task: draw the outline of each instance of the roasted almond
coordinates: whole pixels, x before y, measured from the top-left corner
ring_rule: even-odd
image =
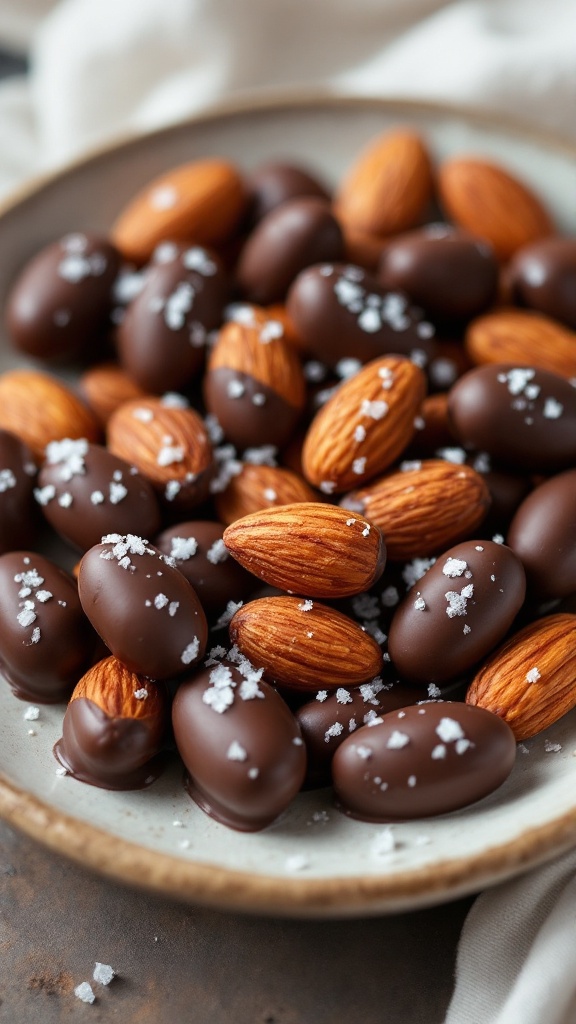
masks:
[[[141,264],[147,260],[158,243],[167,239],[211,246],[227,240],[234,232],[246,207],[247,195],[241,176],[233,164],[221,159],[204,159],[181,165],[156,178],[141,190],[120,214],[112,228],[112,240],[128,260]]]
[[[64,383],[49,375],[38,371],[22,369],[9,371],[0,376],[0,427],[14,434],[27,444],[37,456],[42,456],[47,445],[54,440],[85,438],[96,443],[100,437],[100,428],[95,416],[77,396]]]
[[[554,233],[554,228],[548,212],[533,191],[516,177],[499,165],[474,158],[456,158],[447,161],[439,168],[438,185],[441,202],[447,214],[455,223],[491,243],[499,259],[506,260],[518,249],[532,241]]]
[[[350,514],[337,506],[321,503],[297,503],[262,510],[238,520],[226,528],[223,539],[229,551],[245,568],[272,586],[311,597],[343,597],[364,592],[380,577],[384,569],[386,552],[380,531],[362,516]]]
[[[394,561],[429,556],[452,545],[472,534],[485,517],[491,502],[489,490],[482,476],[471,467],[442,460],[409,461],[395,471],[348,495],[341,502],[345,508],[359,511],[373,524],[379,527],[384,534],[388,557]]]
[[[165,708],[163,693],[158,684],[131,671],[116,658],[110,656],[93,665],[78,682],[71,696],[71,701],[83,698],[95,703],[109,718],[128,718],[136,720],[157,719],[163,720]]]
[[[80,378],[78,384],[80,392],[102,426],[106,425],[112,413],[125,402],[134,399],[144,397],[145,393],[141,387],[116,363],[109,362],[95,365],[84,372]]]
[[[465,340],[465,347],[474,364],[499,363],[517,364],[521,366],[531,366],[550,371],[569,379],[576,377],[576,333],[542,314],[514,309],[501,309],[478,318],[469,325]]]
[[[286,468],[244,463],[240,472],[232,477],[225,491],[215,496],[216,511],[221,522],[229,524],[245,516],[263,509],[300,502],[315,502],[318,496],[300,475]]]
[[[514,635],[492,655],[476,675],[467,691],[466,702],[492,711],[507,722],[518,740],[526,739],[543,731],[576,706],[576,614],[555,614],[533,622]]]
[[[422,370],[408,359],[397,356],[389,356],[369,362],[359,373],[342,384],[316,415],[307,432],[302,453],[303,472],[308,481],[326,494],[339,493],[356,487],[387,469],[405,449],[411,440],[415,430],[414,421],[426,391],[426,381]]]
[[[345,226],[371,236],[385,236],[405,230],[417,224],[424,213],[432,195],[432,170],[430,158],[422,138],[414,132],[406,129],[388,133],[373,140],[360,154],[341,182],[335,198],[335,212]]]
[[[291,597],[270,597],[250,602],[239,609],[232,618],[230,625],[231,640],[254,665],[264,668],[267,679],[294,689],[334,689],[363,683],[375,677],[382,670],[383,660],[379,645],[351,619],[332,608],[317,602]]]

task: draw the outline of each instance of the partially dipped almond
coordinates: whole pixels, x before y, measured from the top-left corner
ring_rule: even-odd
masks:
[[[359,514],[352,514],[336,506],[313,502],[301,502],[261,510],[237,520],[225,529],[223,538],[227,548],[240,564],[267,583],[280,589],[312,597],[345,597],[365,591],[378,579],[384,570],[386,551],[380,530]]]

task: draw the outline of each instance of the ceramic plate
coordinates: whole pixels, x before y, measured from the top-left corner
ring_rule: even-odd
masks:
[[[576,714],[570,714],[550,730],[523,745],[511,776],[498,792],[467,809],[438,818],[395,825],[393,850],[385,827],[348,820],[333,808],[328,789],[302,794],[275,825],[258,834],[236,834],[208,818],[187,798],[177,766],[147,791],[119,794],[102,791],[56,775],[52,747],[60,732],[64,707],[43,707],[36,723],[24,720],[25,706],[0,686],[0,815],[48,846],[114,878],[190,900],[233,909],[306,916],[367,915],[437,903],[491,885],[552,857],[576,842]],[[2,300],[15,270],[43,244],[77,228],[105,231],[124,202],[154,175],[179,163],[214,154],[228,157],[247,169],[266,158],[283,157],[304,162],[334,183],[367,139],[397,124],[408,124],[424,132],[437,159],[464,151],[497,158],[516,171],[545,197],[560,225],[576,233],[576,210],[573,193],[576,153],[556,140],[538,137],[516,126],[443,108],[410,103],[316,98],[265,102],[249,108],[229,107],[163,131],[123,143],[34,186],[8,204],[0,217],[0,296]],[[3,338],[3,368],[16,363]]]

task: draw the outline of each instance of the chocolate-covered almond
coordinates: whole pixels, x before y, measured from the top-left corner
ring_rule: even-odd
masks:
[[[429,315],[442,318],[470,318],[479,314],[491,305],[496,295],[498,280],[498,265],[491,247],[485,242],[462,230],[443,224],[430,224],[423,228],[398,236],[387,243],[380,260],[379,279],[385,288],[406,293],[412,302],[422,307]]]
[[[413,706],[387,714],[376,724],[364,727],[345,740],[336,751],[332,766],[334,787],[341,809],[351,816],[365,820],[379,822],[428,817],[450,812],[475,802],[497,789],[506,779],[513,768],[516,752],[516,743],[511,728],[496,715],[481,708],[459,703],[440,701]]]
[[[102,446],[90,444],[84,439],[50,442],[46,449],[45,460],[40,472],[35,496],[46,518],[60,535],[83,551],[98,543],[104,535],[113,532],[151,537],[160,527],[160,512],[155,492],[150,483],[137,470]]]
[[[438,558],[433,566],[419,579],[396,609],[389,631],[389,653],[396,668],[403,679],[430,684],[453,679],[469,670],[491,651],[507,632],[524,601],[526,585],[524,569],[519,558],[507,546],[486,540],[472,540],[454,546]]]
[[[0,556],[0,669],[16,696],[21,699],[41,703],[54,703],[66,699],[87,665],[93,648],[94,636],[81,607],[74,579],[45,557],[30,551],[14,551]]]
[[[0,429],[0,554],[32,543],[36,529],[33,492],[37,469],[31,450],[19,438],[7,431]]]
[[[250,220],[255,224],[268,214],[286,201],[309,196],[315,197],[329,201],[329,195],[324,185],[308,169],[292,163],[268,161],[254,169],[246,178],[246,183],[250,196]]]
[[[113,655],[131,671],[156,679],[162,679],[180,674],[202,657],[207,641],[207,625],[205,615],[195,591],[169,558],[140,537],[111,534],[84,555],[80,564],[78,580],[80,599],[86,615]]]
[[[570,467],[576,460],[576,390],[569,381],[553,373],[531,367],[506,364],[488,364],[469,371],[451,389],[448,400],[448,412],[454,433],[464,447],[485,452],[514,469],[520,468],[534,472],[548,472]]]
[[[251,301],[265,305],[282,301],[288,289],[299,272],[314,263],[342,259],[344,246],[341,229],[326,200],[315,197],[304,197],[289,200],[273,210],[264,217],[250,235],[240,255],[236,269],[236,277],[245,296]]]
[[[354,358],[363,363],[386,354],[414,355],[420,364],[426,363],[435,350],[432,340],[435,330],[433,325],[424,319],[422,313],[411,308],[408,300],[403,294],[386,290],[376,279],[361,268],[353,265],[328,263],[309,267],[300,273],[289,290],[286,302],[287,311],[304,349],[330,367],[335,367],[341,359]]]
[[[533,243],[520,249],[515,255],[509,267],[508,276],[513,298],[518,303],[537,310],[565,324],[572,329],[576,329],[576,239],[554,236]]]
[[[8,298],[6,313],[6,326],[13,343],[23,352],[41,359],[88,354],[93,340],[106,329],[112,305],[112,289],[121,261],[119,253],[107,239],[91,234],[78,232],[66,236],[42,249],[23,269],[13,286]]]
[[[170,243],[159,246],[145,272],[143,288],[128,306],[118,330],[117,342],[120,361],[133,379],[143,388],[154,393],[183,390],[202,367],[207,333],[219,326],[229,289],[227,277],[217,257],[207,250],[197,246],[187,248]]]
[[[262,671],[254,668],[245,658],[235,664],[226,660],[202,670],[180,686],[173,701],[172,718],[176,744],[189,775],[187,790],[201,808],[218,821],[240,831],[256,831],[270,824],[289,804],[300,788],[305,774],[306,754],[299,728],[291,711],[276,691],[261,679]]]
[[[541,599],[567,597],[576,592],[576,468],[557,475],[538,486],[520,505],[510,525],[506,541],[523,563],[530,591]]]

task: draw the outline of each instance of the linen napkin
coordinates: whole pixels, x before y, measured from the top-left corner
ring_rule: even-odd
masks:
[[[0,4],[0,44],[30,54],[30,75],[0,85],[0,196],[36,172],[61,165],[87,148],[127,132],[137,132],[169,124],[229,96],[249,96],[264,90],[321,87],[334,93],[430,99],[512,115],[527,123],[576,140],[576,2],[570,0],[403,0],[201,0],[3,0]],[[573,1024],[576,1020],[576,851],[480,896],[467,919],[460,944],[455,991],[445,1024]]]

